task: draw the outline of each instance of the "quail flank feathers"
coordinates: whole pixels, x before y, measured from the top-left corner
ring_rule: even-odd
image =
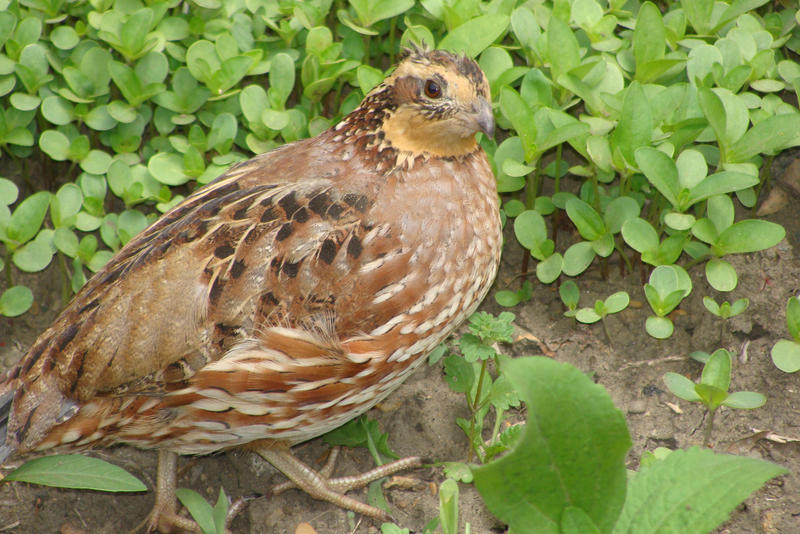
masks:
[[[122,443],[160,451],[158,489],[149,529],[194,529],[196,525],[175,513],[175,454],[204,454],[244,445],[263,456],[309,494],[367,515],[382,517],[386,514],[343,494],[357,485],[349,479],[325,479],[293,457],[288,448],[327,432],[361,414],[391,393],[480,303],[496,276],[502,244],[495,178],[474,133],[494,133],[489,84],[476,62],[444,51],[408,50],[392,74],[366,96],[360,106],[335,126],[315,137],[289,144],[236,165],[218,179],[194,193],[129,242],[84,287],[0,384],[0,460],[43,451],[70,451]],[[379,476],[418,463],[414,457],[370,474]]]

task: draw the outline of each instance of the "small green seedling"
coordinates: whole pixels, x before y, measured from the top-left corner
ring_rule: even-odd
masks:
[[[434,534],[434,532],[440,532],[443,534],[459,534],[458,525],[459,505],[458,507],[459,495],[459,490],[458,483],[451,478],[447,478],[439,487],[439,511],[438,515],[426,524],[422,530],[422,534]],[[409,529],[402,528],[393,523],[385,523],[381,525],[381,534],[410,534]],[[471,530],[471,526],[468,521],[464,527],[463,534],[470,534]],[[437,530],[440,526],[441,530]]]
[[[495,295],[495,299],[498,304],[505,307],[513,307],[521,303],[529,301],[532,297],[533,290],[530,281],[526,280],[523,283],[520,289],[516,291],[506,290],[498,291]]]
[[[773,347],[771,351],[771,356],[774,364],[781,370],[788,373],[793,373],[800,370],[800,297],[790,297],[787,302],[786,309],[786,317],[788,330],[792,338],[791,340],[785,339],[779,340]]]
[[[612,343],[612,338],[609,332],[605,319],[607,315],[617,313],[621,311],[627,307],[630,301],[628,293],[622,290],[611,295],[604,300],[597,299],[593,308],[582,308],[577,310],[575,317],[579,322],[587,324],[592,324],[602,320],[603,329],[607,339],[610,344]]]
[[[567,317],[574,318],[577,314],[577,307],[579,303],[579,290],[577,284],[571,280],[566,280],[559,288],[559,295],[562,301],[567,308],[564,314]]]
[[[478,312],[469,318],[469,333],[462,335],[457,342],[462,356],[451,354],[444,359],[445,380],[453,391],[464,393],[471,413],[471,419],[457,418],[456,422],[468,437],[470,445],[468,456],[470,460],[474,451],[482,463],[507,450],[512,446],[518,433],[512,427],[501,432],[501,425],[504,419],[504,414],[510,407],[519,405],[518,393],[512,389],[507,378],[502,372],[503,363],[510,358],[498,353],[493,346],[497,342],[512,343],[514,313],[503,312],[496,317],[484,312]],[[490,439],[485,442],[482,436],[483,423],[490,407],[494,407],[496,414]],[[500,372],[496,378],[492,377],[487,367],[488,360],[494,360],[495,366]]]
[[[729,393],[731,374],[731,353],[724,349],[718,349],[707,360],[703,369],[700,383],[696,384],[684,376],[676,373],[669,372],[664,375],[664,381],[670,391],[680,398],[690,402],[701,402],[706,408],[709,415],[704,433],[703,444],[705,448],[709,446],[714,419],[717,409],[723,405],[731,408],[746,409],[753,409],[763,406],[766,401],[765,395],[755,392],[745,391]]]
[[[658,339],[665,339],[671,336],[674,330],[674,325],[668,316],[692,290],[692,283],[688,274],[682,267],[675,265],[663,265],[658,267],[652,272],[648,283],[644,287],[645,297],[656,315],[648,317],[646,321],[646,330],[649,335]]]
[[[219,495],[216,503],[213,507],[198,493],[189,489],[181,488],[176,490],[176,495],[181,502],[187,509],[194,520],[200,528],[203,534],[225,534],[226,530],[226,523],[229,507],[229,502],[223,488],[220,489]]]
[[[710,313],[723,319],[721,323],[720,335],[720,339],[723,338],[725,326],[727,324],[727,320],[744,312],[749,307],[749,299],[745,298],[741,298],[735,301],[731,304],[724,300],[720,305],[712,298],[707,296],[703,298],[703,303],[705,307]]]

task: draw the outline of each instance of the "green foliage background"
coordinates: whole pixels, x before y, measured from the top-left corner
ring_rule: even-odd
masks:
[[[535,259],[538,279],[547,284],[562,275],[578,276],[595,260],[617,252],[630,266],[637,258],[653,265],[708,261],[711,285],[726,292],[736,285],[736,274],[723,256],[769,247],[784,237],[781,229],[757,219],[744,226],[733,221],[734,202],[752,207],[765,179],[758,173],[766,158],[800,142],[800,114],[792,103],[800,87],[800,66],[795,60],[800,44],[797,9],[773,7],[765,0],[642,2],[630,0],[422,0],[230,0],[164,1],[119,0],[0,0],[0,147],[4,161],[2,172],[22,179],[0,179],[0,238],[7,288],[0,298],[0,313],[11,316],[26,312],[33,298],[29,288],[14,283],[14,272],[40,272],[56,258],[63,276],[65,300],[121,246],[194,187],[209,182],[234,163],[282,144],[321,132],[351,110],[390,70],[400,47],[412,41],[462,52],[477,58],[490,79],[498,124],[504,130],[496,140],[481,140],[492,159],[504,198],[503,217],[516,218],[515,234]],[[561,244],[546,228],[567,218],[576,226],[583,240]],[[500,303],[511,306],[527,297],[526,291],[500,294]],[[582,182],[561,188],[567,170]]]

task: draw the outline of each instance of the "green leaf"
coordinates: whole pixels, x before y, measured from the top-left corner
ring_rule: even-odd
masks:
[[[8,317],[16,317],[21,315],[27,311],[31,306],[33,302],[33,293],[28,287],[16,285],[6,289],[0,296],[0,315]]]
[[[514,232],[520,244],[527,249],[532,250],[538,249],[547,238],[547,229],[543,218],[539,213],[534,210],[527,210],[516,217],[514,221]]]
[[[646,320],[645,326],[647,334],[657,339],[666,339],[670,337],[674,330],[674,326],[671,320],[667,317],[649,316]]]
[[[500,109],[505,117],[509,120],[519,136],[521,141],[526,161],[530,163],[535,163],[538,158],[539,152],[539,148],[536,143],[538,131],[533,115],[533,111],[516,91],[508,87],[502,87],[500,97]]]
[[[448,479],[441,484],[439,489],[440,513],[441,526],[443,534],[458,534],[458,497],[459,493],[458,484],[454,479]]]
[[[625,91],[620,119],[615,130],[611,135],[612,143],[630,165],[635,161],[635,153],[638,148],[649,144],[653,131],[652,107],[640,84],[634,81]]]
[[[787,302],[786,309],[786,316],[788,331],[794,340],[800,342],[800,298],[796,297],[790,297]]]
[[[736,288],[738,281],[738,276],[735,269],[727,261],[715,258],[708,261],[705,268],[707,280],[712,287],[718,291],[727,292],[731,291]]]
[[[712,250],[717,255],[754,252],[772,247],[781,241],[785,236],[785,229],[778,224],[763,220],[751,219],[735,223],[723,231],[715,242]]]
[[[561,533],[566,534],[602,534],[601,531],[588,515],[580,508],[570,506],[565,509],[561,519]]]
[[[712,386],[726,393],[730,387],[731,367],[731,355],[726,349],[717,349],[711,356],[703,368],[701,382],[703,384]]]
[[[467,363],[465,359],[457,355],[451,354],[444,359],[444,363],[445,375],[444,379],[452,391],[459,393],[465,393],[471,391],[476,377],[476,372],[472,364]]]
[[[590,242],[599,239],[607,233],[603,220],[597,212],[586,202],[576,198],[567,201],[566,210],[569,217],[575,225],[582,237]]]
[[[472,58],[476,57],[504,34],[509,25],[510,20],[508,16],[500,14],[485,14],[471,19],[449,32],[439,43],[438,48],[464,54]]]
[[[633,36],[633,50],[636,63],[636,79],[643,82],[650,81],[642,77],[644,65],[663,58],[666,39],[664,23],[659,9],[652,2],[645,2],[640,8],[636,21],[636,25]]]
[[[37,234],[44,220],[50,201],[51,193],[45,191],[41,191],[33,194],[23,200],[15,209],[12,215],[7,228],[6,233],[9,239],[19,244],[26,243]]]
[[[539,262],[536,267],[536,271],[537,279],[544,284],[549,284],[555,281],[562,273],[564,263],[564,259],[560,253],[554,253],[545,259]]]
[[[164,184],[171,186],[181,185],[187,182],[191,179],[184,171],[183,166],[183,158],[178,154],[171,152],[162,152],[152,156],[148,162],[147,168],[155,179]]]
[[[204,534],[218,534],[215,527],[213,509],[203,497],[193,490],[183,488],[175,489],[175,494],[181,502],[187,509]]]
[[[613,294],[606,298],[604,302],[607,314],[611,314],[618,313],[627,307],[630,302],[630,298],[627,292],[621,291]]]
[[[15,183],[10,180],[0,177],[0,206],[8,206],[17,201],[19,191]]]
[[[761,393],[745,391],[730,393],[722,404],[730,408],[745,409],[754,409],[763,406],[766,402],[766,397]]]
[[[563,264],[562,269],[564,273],[569,276],[576,276],[585,271],[594,260],[595,254],[591,243],[584,241],[571,245],[565,252],[563,256]]]
[[[85,489],[110,492],[132,492],[147,491],[146,486],[126,471],[114,465],[100,459],[79,455],[54,455],[30,460],[4,477],[6,481],[17,481],[62,488]]]
[[[547,43],[548,55],[551,65],[551,80],[561,83],[558,79],[580,64],[580,51],[579,44],[573,32],[566,22],[556,16],[551,16],[548,23],[546,35]]]
[[[718,303],[713,299],[704,295],[703,299],[703,303],[705,308],[714,315],[720,316],[720,307]]]
[[[759,459],[720,454],[705,449],[692,448],[685,451],[675,450],[663,460],[642,468],[630,481],[628,495],[618,522],[614,529],[614,534],[667,534],[679,532],[683,534],[698,534],[710,532],[727,519],[732,510],[754,491],[770,479],[787,472],[783,467]]]
[[[635,159],[642,171],[650,182],[672,205],[677,211],[683,211],[679,197],[681,191],[681,187],[678,180],[678,169],[674,161],[668,156],[659,150],[649,147],[641,147],[635,151]]]
[[[272,59],[270,66],[269,77],[270,87],[268,91],[269,100],[273,109],[280,110],[284,109],[285,104],[294,86],[295,80],[295,63],[291,56],[285,53],[278,53]]]
[[[575,319],[582,323],[587,324],[592,324],[598,322],[603,318],[596,311],[591,308],[582,308],[576,311]]]
[[[800,370],[800,342],[781,339],[773,347],[771,351],[771,357],[776,367],[785,372],[789,373],[793,373]]]
[[[571,280],[566,280],[559,288],[559,295],[562,301],[568,309],[572,309],[576,308],[579,302],[579,290],[577,284]]]
[[[611,530],[624,500],[626,481],[624,460],[631,443],[623,415],[614,406],[604,389],[574,367],[541,357],[526,357],[509,361],[503,370],[528,407],[528,421],[520,442],[513,452],[484,466],[473,468],[475,485],[491,512],[517,532],[558,533],[564,511],[568,507],[579,508],[603,533]]]
[[[677,373],[671,372],[667,372],[663,378],[664,382],[668,388],[673,394],[682,399],[691,402],[698,402],[702,400],[695,390],[695,383],[690,380],[686,377]]]
[[[759,122],[750,129],[735,143],[731,146],[728,154],[730,162],[739,162],[746,161],[758,154],[773,154],[787,148],[800,144],[800,113],[795,112],[790,114],[775,115]]]

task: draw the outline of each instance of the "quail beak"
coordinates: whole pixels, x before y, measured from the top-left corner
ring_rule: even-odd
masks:
[[[477,130],[482,132],[487,136],[491,138],[494,136],[495,124],[491,102],[489,102],[482,97],[480,97],[477,103],[473,105],[473,116],[477,126]]]

